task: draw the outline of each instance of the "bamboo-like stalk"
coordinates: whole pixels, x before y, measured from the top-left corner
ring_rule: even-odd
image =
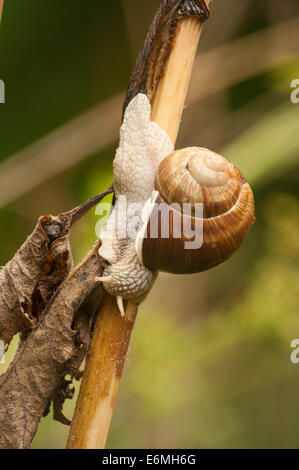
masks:
[[[126,316],[122,318],[114,298],[106,294],[102,303],[93,334],[93,337],[79,396],[67,446],[71,449],[88,449],[92,448],[103,449],[105,446],[121,377],[129,343],[137,312],[137,305],[131,302],[126,305]]]
[[[0,24],[2,19],[2,14],[3,10],[4,0],[0,0]]]
[[[68,440],[67,449],[104,449],[106,443],[123,368],[131,334],[137,313],[137,305],[131,302],[127,302],[125,318],[121,317],[115,299],[106,294],[97,319],[84,375]],[[199,18],[187,17],[179,22],[174,42],[161,78],[152,102],[152,120],[156,121],[168,134],[175,143],[184,107],[185,100],[201,30],[202,24]],[[211,0],[206,0],[208,6]]]
[[[152,104],[152,120],[156,122],[163,130],[165,130],[175,145],[180,125],[193,66],[202,27],[201,23],[195,18],[190,18],[182,21],[178,29],[175,45],[171,53],[162,78],[158,87],[155,98]]]

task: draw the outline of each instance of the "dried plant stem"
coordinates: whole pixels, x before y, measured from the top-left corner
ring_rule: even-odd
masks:
[[[73,449],[83,448],[88,449],[94,448],[103,449],[106,443],[121,376],[130,338],[137,312],[137,305],[129,301],[126,308],[126,318],[121,318],[115,299],[106,294],[98,316],[92,340],[91,349],[87,362],[68,442],[67,447]],[[185,98],[188,87],[202,25],[198,18],[185,18],[180,21],[170,53],[155,95],[152,101],[152,117],[170,136],[175,143],[183,111]]]
[[[4,0],[0,0],[0,24],[2,19],[2,14],[3,10]]]
[[[190,80],[196,52],[201,31],[201,23],[195,18],[190,18],[182,22],[179,26],[176,41],[166,66],[164,74],[159,84],[154,101],[152,104],[152,120],[156,122],[169,136],[175,144],[185,103],[186,96]]]
[[[68,448],[86,449],[95,448],[101,449],[105,447],[116,398],[129,343],[130,337],[135,321],[137,310],[136,304],[128,303],[126,309],[126,317],[122,318],[114,298],[106,294],[101,306],[101,310],[96,322],[91,345],[90,353],[87,359],[86,367],[74,418],[68,442]]]

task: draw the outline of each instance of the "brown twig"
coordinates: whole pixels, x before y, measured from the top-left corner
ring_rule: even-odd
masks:
[[[72,210],[72,211],[68,213],[66,213],[70,215],[71,219],[71,225],[72,225],[76,222],[82,217],[89,212],[91,208],[92,208],[104,199],[107,195],[112,193],[114,192],[113,185],[112,183],[107,189],[107,190],[100,194],[91,198],[83,204]]]
[[[154,20],[142,50],[137,60],[136,66],[130,82],[124,108],[137,93],[142,92],[147,93],[152,105],[152,119],[168,132],[174,143],[184,107],[184,103],[203,20],[208,16],[206,4],[209,5],[210,1],[176,0],[164,0]],[[106,295],[99,312],[83,379],[67,446],[69,448],[104,448],[108,434],[121,376],[129,342],[138,307],[130,301],[126,308],[126,318],[121,318],[114,298]]]

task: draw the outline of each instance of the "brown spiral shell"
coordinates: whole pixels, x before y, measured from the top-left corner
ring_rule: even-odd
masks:
[[[230,257],[242,244],[255,220],[254,209],[254,200],[252,190],[239,170],[230,162],[223,157],[207,149],[194,147],[190,147],[176,151],[164,158],[158,168],[156,175],[155,188],[157,192],[154,197],[148,213],[142,233],[137,241],[136,247],[139,260],[148,268],[155,271],[159,270],[179,274],[193,273],[206,270],[221,263]],[[186,248],[186,244],[198,239],[201,245],[194,249]],[[198,217],[197,207],[198,203],[202,204],[202,213]],[[184,211],[184,203],[188,206],[189,212]]]

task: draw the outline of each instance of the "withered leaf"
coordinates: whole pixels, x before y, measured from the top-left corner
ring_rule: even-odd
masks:
[[[62,406],[65,398],[69,396],[66,392],[65,375],[76,376],[83,360],[88,350],[93,323],[93,316],[98,310],[101,302],[103,288],[94,279],[103,273],[96,247],[87,258],[60,286],[46,308],[42,319],[38,327],[33,330],[21,347],[15,359],[6,372],[0,378],[0,448],[28,448],[35,434],[40,418],[48,411],[49,403],[54,399],[54,416],[65,424],[69,421],[62,414]]]
[[[69,273],[72,263],[72,258],[68,238],[71,219],[65,215],[56,217],[50,216],[44,216],[40,218],[33,232],[11,260],[0,270],[0,339],[7,345],[16,333],[33,328],[38,324],[45,306],[57,288]]]
[[[71,254],[68,242],[68,236],[71,226],[75,222],[109,193],[114,192],[111,185],[105,192],[92,198],[82,205],[71,211],[57,217],[45,216],[40,218],[37,227],[12,260],[1,270],[0,325],[0,335],[7,343],[17,331],[32,329],[29,335],[24,334],[24,339],[13,362],[0,378],[0,448],[29,448],[36,431],[40,418],[46,414],[53,400],[54,418],[68,425],[70,421],[62,415],[63,400],[71,397],[72,390],[65,378],[67,374],[73,378],[79,376],[79,368],[88,350],[95,315],[101,303],[103,287],[94,280],[103,273],[98,251],[99,243],[83,262],[68,276],[71,265]],[[2,290],[7,288],[7,294]],[[4,302],[3,295],[7,297]]]
[[[62,214],[56,217],[49,215],[40,217],[35,229],[15,255],[0,271],[0,338],[6,346],[17,332],[30,330],[38,325],[47,304],[60,284],[65,280],[72,266],[72,257],[68,237],[72,225],[107,195],[113,191],[113,184],[106,191],[90,199],[86,202],[73,210]]]

